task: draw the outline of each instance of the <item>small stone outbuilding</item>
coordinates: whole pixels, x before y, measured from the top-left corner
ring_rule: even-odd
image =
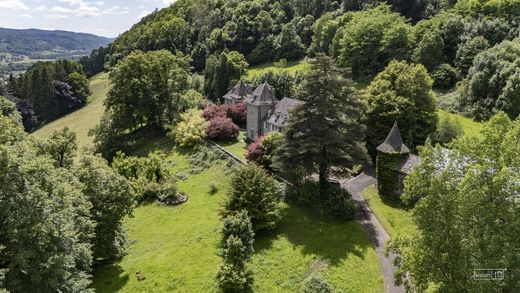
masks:
[[[420,161],[420,157],[415,155],[411,154],[409,149],[403,142],[397,123],[395,123],[385,141],[377,147],[377,152],[376,175],[378,183],[378,188],[380,196],[392,197],[396,197],[402,194],[404,186],[404,179]]]

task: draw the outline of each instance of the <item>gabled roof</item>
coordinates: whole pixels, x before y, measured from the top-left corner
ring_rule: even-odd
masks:
[[[287,120],[289,116],[290,112],[293,108],[303,104],[305,104],[305,102],[295,99],[293,99],[285,97],[277,104],[273,113],[268,119],[268,123],[279,127],[283,126]]]
[[[403,154],[410,153],[410,151],[407,146],[403,143],[401,135],[398,127],[397,122],[396,122],[392,128],[385,141],[385,142],[377,147],[377,150],[381,152],[386,153]]]
[[[266,104],[275,103],[277,102],[275,93],[275,89],[266,81],[265,82],[257,87],[251,96],[249,100],[248,98],[248,103],[257,104]]]
[[[247,84],[245,84],[241,79],[225,96],[224,94],[224,99],[237,100],[241,100],[245,98],[248,95],[252,94],[253,90],[251,86]]]

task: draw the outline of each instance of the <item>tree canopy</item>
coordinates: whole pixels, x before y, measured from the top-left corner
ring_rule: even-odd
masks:
[[[278,150],[275,160],[275,167],[279,170],[293,170],[296,166],[300,166],[309,174],[320,174],[320,183],[323,188],[333,167],[342,168],[353,168],[354,165],[366,162],[367,158],[366,150],[363,142],[365,126],[361,124],[363,105],[359,98],[351,80],[345,77],[345,72],[339,69],[331,58],[319,53],[316,58],[309,62],[310,69],[305,77],[296,97],[306,103],[302,106],[296,107],[292,112],[284,131],[285,141]]]
[[[417,232],[395,242],[393,246],[402,254],[399,259],[400,270],[397,275],[411,290],[423,291],[431,284],[437,284],[442,292],[463,291],[479,292],[496,290],[497,286],[505,291],[516,291],[520,289],[519,275],[520,261],[518,254],[520,226],[519,220],[520,208],[517,201],[520,194],[519,176],[520,162],[517,155],[520,150],[518,142],[520,138],[520,120],[511,121],[504,113],[499,113],[488,122],[480,136],[465,136],[451,144],[451,151],[438,147],[425,147],[421,152],[422,161],[406,179],[403,198],[408,201],[419,200],[413,211],[413,218],[417,228]],[[499,285],[493,280],[484,280],[472,278],[479,269],[505,269],[504,278]]]
[[[429,134],[435,131],[437,122],[436,109],[432,87],[433,82],[424,66],[395,61],[389,64],[385,70],[376,76],[365,92],[367,108],[366,116],[367,134],[367,143],[370,151],[374,152],[376,147],[384,141],[393,125],[397,120],[405,145],[413,148],[424,144]]]

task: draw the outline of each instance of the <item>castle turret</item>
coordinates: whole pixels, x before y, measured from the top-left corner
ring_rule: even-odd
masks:
[[[255,140],[267,133],[267,121],[270,111],[272,112],[278,102],[275,94],[275,90],[267,81],[258,86],[252,94],[246,98],[247,116],[247,135],[250,140]]]
[[[223,97],[225,104],[234,104],[240,101],[243,101],[247,96],[252,94],[253,91],[251,86],[247,84],[245,84],[241,79],[227,94],[223,96]]]
[[[402,192],[404,175],[401,171],[402,166],[408,161],[410,155],[410,151],[407,146],[403,143],[402,138],[397,123],[395,123],[385,141],[377,147],[377,153],[376,174],[378,182],[378,186],[379,194],[384,197],[392,197],[399,196]]]

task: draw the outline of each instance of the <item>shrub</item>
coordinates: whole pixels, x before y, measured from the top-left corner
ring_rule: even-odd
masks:
[[[237,140],[239,133],[239,128],[231,119],[222,117],[216,117],[211,120],[207,128],[207,137],[213,140],[224,141],[228,141]]]
[[[182,114],[180,122],[176,125],[171,134],[175,140],[177,144],[183,147],[189,147],[194,146],[203,142],[206,136],[206,131],[209,124],[202,116],[202,111],[195,109],[189,109],[186,113]]]
[[[236,103],[227,107],[227,117],[231,119],[235,124],[243,126],[246,124],[247,115],[246,110],[246,106],[244,102],[240,101]]]
[[[326,197],[323,202],[321,209],[321,213],[330,217],[337,220],[347,221],[353,219],[355,215],[355,206],[351,196],[348,192],[339,186],[334,185],[330,185],[327,190]]]
[[[228,111],[228,105],[222,105],[218,106],[213,104],[209,104],[204,110],[203,113],[203,117],[208,121],[210,121],[218,117],[227,117]]]
[[[222,237],[220,245],[220,250],[219,254],[223,257],[223,262],[217,274],[217,281],[220,288],[225,292],[247,292],[251,291],[253,280],[252,273],[246,264],[251,258],[253,251],[254,233],[252,229],[252,225],[251,220],[248,216],[247,211],[243,210],[235,214],[228,215],[224,220],[224,224],[222,230]]]
[[[319,204],[319,198],[320,190],[319,186],[315,181],[306,179],[298,189],[297,196],[297,200],[299,204],[305,207],[310,207],[314,205],[312,204]]]
[[[210,191],[209,191],[211,195],[213,195],[217,193],[219,189],[217,185],[213,182],[211,182],[210,185]]]
[[[270,169],[273,162],[273,157],[276,151],[282,144],[284,139],[283,135],[279,132],[274,131],[259,139],[253,143],[248,146],[246,157],[249,162],[253,162],[266,168],[266,169]]]
[[[206,107],[201,115],[208,121],[213,120],[217,118],[228,118],[232,120],[234,124],[241,125],[245,125],[246,121],[246,106],[244,102],[240,101],[232,105],[224,104],[219,106],[212,104]]]
[[[207,145],[200,145],[195,148],[195,153],[188,157],[188,161],[192,167],[191,172],[193,174],[197,174],[204,170],[210,168],[214,165],[218,164],[220,162],[234,162],[229,159],[226,155],[213,146],[205,144]]]
[[[176,185],[174,181],[170,180],[162,185],[159,190],[157,199],[162,202],[165,203],[169,203],[177,201],[179,198],[179,193]]]
[[[448,64],[441,64],[431,75],[433,81],[433,87],[437,89],[441,89],[446,90],[450,89],[454,87],[458,79],[459,75],[457,69]]]
[[[253,252],[254,233],[252,227],[251,219],[250,219],[246,210],[242,210],[234,214],[231,214],[224,218],[224,221],[222,231],[222,236],[220,246],[221,250],[226,249],[227,241],[229,237],[234,236],[239,238],[244,246],[245,253],[250,256]]]
[[[317,209],[321,214],[336,220],[340,220],[345,221],[353,219],[355,214],[355,208],[354,203],[350,194],[339,186],[333,185],[328,185],[326,192],[323,193],[323,197],[320,197],[320,188],[318,183],[312,180],[306,179],[299,188],[297,194],[297,200],[299,204],[305,207],[311,207]]]
[[[444,145],[463,135],[464,131],[460,122],[446,117],[440,120],[436,132],[433,133],[431,139],[433,143],[438,143]]]
[[[333,290],[330,284],[325,280],[320,277],[314,276],[305,284],[305,287],[303,291],[305,293],[331,293],[334,291]]]
[[[279,204],[282,196],[282,192],[277,183],[264,169],[254,164],[250,164],[237,170],[233,175],[231,181],[231,191],[229,200],[225,203],[225,209],[222,214],[226,216],[242,210],[246,210],[251,218],[254,231],[266,229],[272,229],[276,227],[278,221],[281,219],[280,208]]]
[[[112,166],[117,172],[129,180],[136,194],[137,200],[140,202],[158,199],[164,183],[168,181],[171,177],[167,167],[165,165],[166,160],[165,155],[161,152],[155,152],[146,157],[128,157],[119,151],[114,159]]]
[[[226,242],[226,248],[223,253],[223,262],[218,270],[216,278],[219,288],[224,292],[250,292],[252,289],[253,279],[252,272],[246,265],[245,259],[249,258],[245,251],[244,245],[238,237],[231,235]]]
[[[263,160],[263,155],[262,140],[263,139],[259,138],[257,140],[252,143],[248,145],[246,153],[246,158],[248,162],[253,162],[259,165],[264,166],[265,166],[265,162]]]

